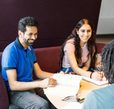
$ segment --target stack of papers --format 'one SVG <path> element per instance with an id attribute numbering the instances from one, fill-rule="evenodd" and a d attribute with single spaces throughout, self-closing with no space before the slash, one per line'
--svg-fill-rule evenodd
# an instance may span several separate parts
<path id="1" fill-rule="evenodd" d="M 67 74 L 63 74 L 57 73 L 59 74 L 54 74 L 53 78 L 56 79 L 58 84 L 61 85 L 75 87 L 80 86 L 80 82 L 82 79 L 82 77 L 77 75 Z"/>
<path id="2" fill-rule="evenodd" d="M 68 74 L 64 74 L 58 73 L 59 74 L 54 74 L 53 78 L 57 80 L 57 84 L 59 84 L 55 87 L 58 91 L 59 88 L 60 92 L 62 92 L 63 96 L 64 95 L 66 96 L 67 94 L 67 96 L 70 95 L 76 95 L 76 94 L 78 91 L 80 87 L 80 82 L 82 79 L 82 77 L 77 75 Z M 62 90 L 63 92 L 64 90 L 64 94 L 63 94 Z"/>

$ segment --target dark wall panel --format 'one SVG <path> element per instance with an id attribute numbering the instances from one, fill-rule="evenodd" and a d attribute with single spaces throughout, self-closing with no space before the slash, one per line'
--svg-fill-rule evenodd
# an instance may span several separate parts
<path id="1" fill-rule="evenodd" d="M 21 17 L 28 16 L 33 16 L 37 18 L 38 19 L 40 32 L 38 38 L 38 39 L 35 44 L 34 47 L 41 47 L 52 46 L 61 45 L 65 39 L 71 31 L 76 23 L 76 22 L 82 18 L 87 18 L 91 20 L 94 24 L 96 30 L 99 13 L 100 8 L 101 0 L 0 0 L 0 46 L 0 51 L 2 51 L 6 45 L 10 43 L 12 41 L 17 37 L 17 25 L 18 21 Z"/>

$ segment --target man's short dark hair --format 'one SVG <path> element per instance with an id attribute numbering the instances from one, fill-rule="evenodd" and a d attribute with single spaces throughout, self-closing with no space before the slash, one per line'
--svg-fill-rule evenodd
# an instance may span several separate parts
<path id="1" fill-rule="evenodd" d="M 102 61 L 104 70 L 104 74 L 106 78 L 110 84 L 114 83 L 114 40 L 112 41 L 104 47 L 102 54 Z"/>
<path id="2" fill-rule="evenodd" d="M 18 30 L 19 30 L 23 32 L 27 31 L 26 30 L 26 26 L 36 26 L 38 29 L 38 22 L 37 21 L 34 17 L 28 16 L 27 17 L 21 18 L 18 23 Z"/>

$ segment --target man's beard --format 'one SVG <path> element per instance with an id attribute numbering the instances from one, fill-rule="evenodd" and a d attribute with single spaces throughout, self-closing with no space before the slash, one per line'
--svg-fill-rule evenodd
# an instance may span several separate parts
<path id="1" fill-rule="evenodd" d="M 24 41 L 26 44 L 26 45 L 30 46 L 31 44 L 32 46 L 35 40 L 31 39 L 26 40 L 25 38 Z M 29 42 L 29 40 L 33 40 L 33 42 Z"/>

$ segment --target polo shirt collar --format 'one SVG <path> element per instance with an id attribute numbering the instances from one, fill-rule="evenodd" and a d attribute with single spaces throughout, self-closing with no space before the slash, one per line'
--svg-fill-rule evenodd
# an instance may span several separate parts
<path id="1" fill-rule="evenodd" d="M 20 49 L 24 49 L 25 51 L 25 49 L 22 45 L 19 40 L 19 38 L 16 38 L 15 43 Z M 27 49 L 31 50 L 30 45 Z"/>

